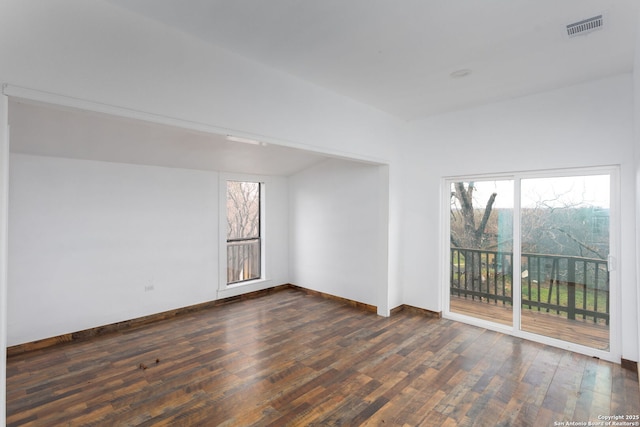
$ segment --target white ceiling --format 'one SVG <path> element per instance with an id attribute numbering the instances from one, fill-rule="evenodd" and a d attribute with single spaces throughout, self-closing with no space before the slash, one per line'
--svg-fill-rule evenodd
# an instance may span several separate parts
<path id="1" fill-rule="evenodd" d="M 103 114 L 11 99 L 9 110 L 9 121 L 11 128 L 11 151 L 17 153 L 123 163 L 240 173 L 279 176 L 288 176 L 311 166 L 327 158 L 307 151 L 273 145 L 254 145 L 230 141 L 224 136 L 189 130 Z"/>
<path id="2" fill-rule="evenodd" d="M 418 119 L 433 114 L 553 89 L 632 70 L 639 0 L 322 0 L 316 1 L 282 0 L 110 0 L 110 2 L 200 38 L 217 46 L 352 98 L 406 120 Z M 605 29 L 570 40 L 566 35 L 567 25 L 600 14 L 605 15 Z M 473 72 L 465 78 L 452 79 L 449 74 L 460 69 L 469 69 Z"/>
<path id="3" fill-rule="evenodd" d="M 640 3 L 636 0 L 277 0 L 105 0 L 114 4 L 163 23 L 222 48 L 354 99 L 405 120 L 415 120 L 434 114 L 567 86 L 632 70 Z M 22 102 L 14 99 L 10 107 L 13 152 L 74 158 L 207 170 L 287 176 L 320 162 L 328 156 L 275 145 L 258 146 L 231 142 L 220 136 L 100 114 Z M 571 39 L 566 36 L 566 25 L 604 13 L 605 29 Z M 459 69 L 471 69 L 471 75 L 453 80 L 449 75 Z"/>

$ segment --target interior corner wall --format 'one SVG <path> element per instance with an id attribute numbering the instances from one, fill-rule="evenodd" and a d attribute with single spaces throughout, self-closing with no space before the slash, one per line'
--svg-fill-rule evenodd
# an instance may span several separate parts
<path id="1" fill-rule="evenodd" d="M 290 228 L 290 276 L 292 283 L 314 290 L 371 305 L 378 306 L 379 290 L 386 285 L 387 277 L 386 242 L 379 231 L 387 229 L 384 215 L 381 211 L 381 206 L 388 206 L 387 192 L 380 184 L 382 166 L 378 166 L 334 159 L 329 159 L 313 167 L 289 177 Z"/>
<path id="2" fill-rule="evenodd" d="M 635 197 L 636 188 L 635 179 L 637 165 L 634 160 L 633 111 L 633 77 L 630 73 L 499 103 L 431 117 L 411 124 L 414 144 L 412 155 L 404 159 L 404 215 L 401 221 L 405 230 L 404 236 L 404 268 L 403 301 L 434 311 L 441 311 L 446 271 L 440 277 L 441 251 L 440 219 L 444 211 L 439 202 L 443 177 L 610 165 L 620 165 L 621 226 L 619 266 L 622 326 L 622 357 L 638 361 L 638 343 L 636 257 L 635 230 Z"/>

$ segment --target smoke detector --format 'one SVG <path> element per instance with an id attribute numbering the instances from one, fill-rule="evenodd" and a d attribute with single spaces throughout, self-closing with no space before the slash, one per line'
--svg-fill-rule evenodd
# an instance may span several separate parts
<path id="1" fill-rule="evenodd" d="M 602 14 L 577 22 L 566 25 L 567 36 L 571 38 L 582 35 L 585 35 L 603 28 L 604 22 L 603 15 Z"/>

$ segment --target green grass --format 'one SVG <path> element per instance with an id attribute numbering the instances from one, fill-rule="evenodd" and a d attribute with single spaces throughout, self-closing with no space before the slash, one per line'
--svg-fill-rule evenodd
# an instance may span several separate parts
<path id="1" fill-rule="evenodd" d="M 530 286 L 531 294 L 529 298 L 529 288 L 528 284 L 523 284 L 522 293 L 522 298 L 532 301 L 538 301 L 568 307 L 568 290 L 566 285 L 560 285 L 558 292 L 555 284 L 552 290 L 548 283 L 540 284 L 539 291 L 537 285 L 533 284 Z M 606 313 L 606 300 L 607 296 L 605 291 L 597 291 L 598 297 L 598 304 L 597 311 L 595 305 L 596 291 L 592 289 L 587 289 L 586 294 L 586 305 L 585 302 L 585 292 L 581 285 L 577 285 L 575 291 L 575 307 L 583 309 L 602 313 Z M 548 298 L 551 291 L 551 299 Z"/>

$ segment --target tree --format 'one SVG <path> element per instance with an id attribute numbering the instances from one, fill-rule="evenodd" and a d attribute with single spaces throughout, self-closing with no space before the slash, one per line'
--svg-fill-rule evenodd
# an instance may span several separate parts
<path id="1" fill-rule="evenodd" d="M 485 206 L 484 211 L 480 211 L 474 207 L 474 192 L 476 187 L 474 182 L 455 182 L 451 194 L 451 201 L 452 205 L 451 212 L 451 242 L 454 247 L 479 249 L 490 245 L 494 245 L 498 242 L 489 242 L 485 233 L 490 219 L 497 193 L 493 192 L 489 197 Z"/>
<path id="2" fill-rule="evenodd" d="M 259 236 L 259 204 L 260 200 L 259 193 L 259 183 L 234 181 L 227 182 L 227 239 L 238 239 L 249 238 Z"/>
<path id="3" fill-rule="evenodd" d="M 474 207 L 476 186 L 475 182 L 456 182 L 452 185 L 451 194 L 451 203 L 450 240 L 453 248 L 459 248 L 456 252 L 458 267 L 464 270 L 458 272 L 459 276 L 465 275 L 465 280 L 471 280 L 472 288 L 474 283 L 482 283 L 486 280 L 484 269 L 491 263 L 495 262 L 495 258 L 472 249 L 485 249 L 498 246 L 498 221 L 494 219 L 490 227 L 490 220 L 497 215 L 492 215 L 494 202 L 497 196 L 496 192 L 491 193 L 483 210 Z M 486 233 L 491 229 L 492 233 Z"/>
<path id="4" fill-rule="evenodd" d="M 553 207 L 538 204 L 534 207 L 522 209 L 521 216 L 522 242 L 523 252 L 543 254 L 565 255 L 592 258 L 606 259 L 608 254 L 609 228 L 609 214 L 608 209 L 600 209 L 584 205 L 558 204 Z"/>

